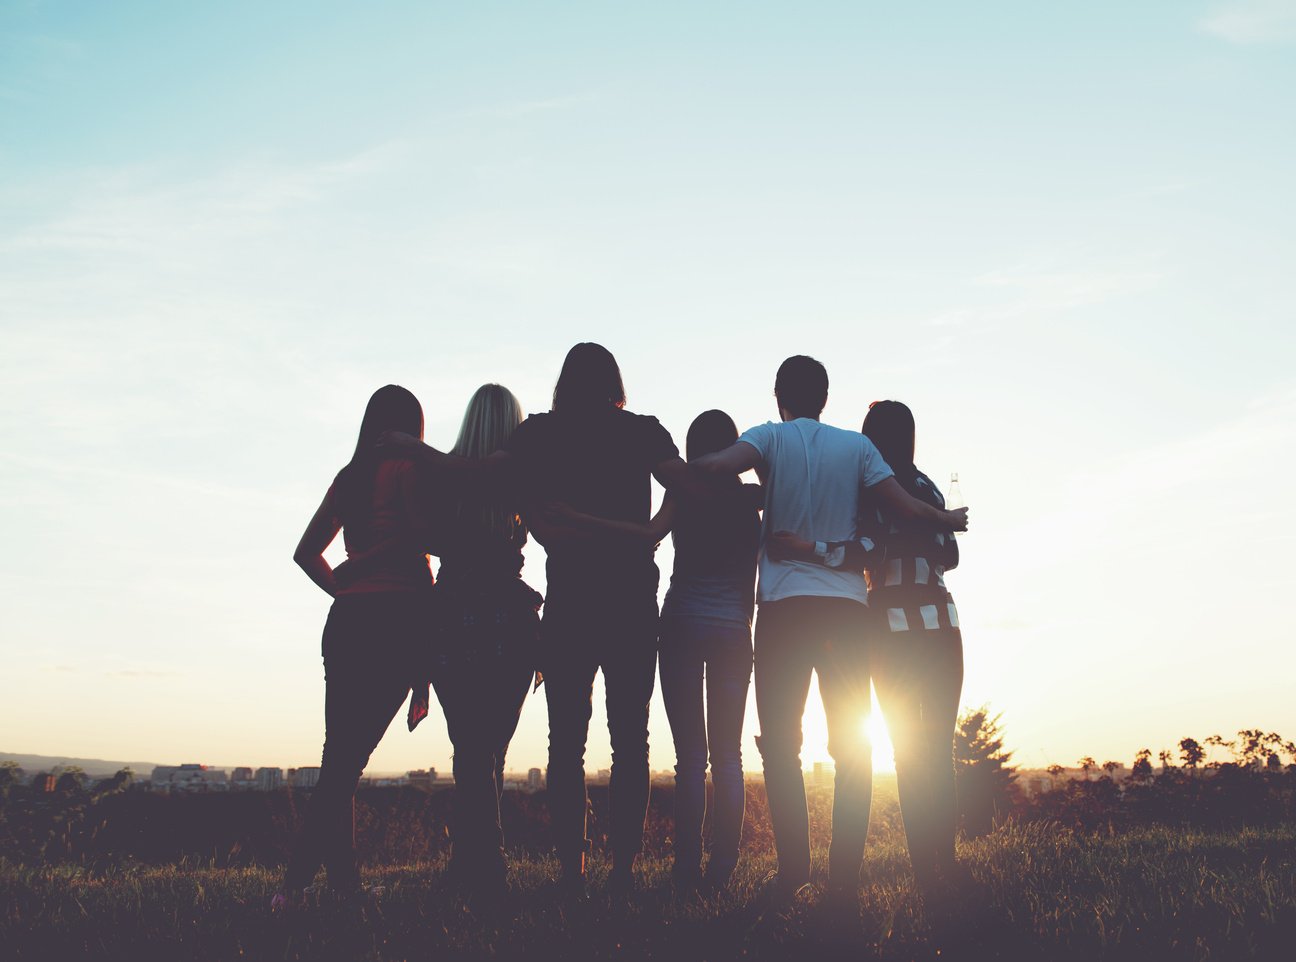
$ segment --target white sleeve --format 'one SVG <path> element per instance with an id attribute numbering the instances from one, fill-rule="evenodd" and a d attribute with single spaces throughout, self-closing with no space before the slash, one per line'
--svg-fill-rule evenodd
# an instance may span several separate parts
<path id="1" fill-rule="evenodd" d="M 866 488 L 872 487 L 894 476 L 894 472 L 885 461 L 871 440 L 865 436 L 861 435 L 862 446 L 861 451 L 861 485 Z"/>
<path id="2" fill-rule="evenodd" d="M 747 443 L 756 449 L 764 462 L 769 463 L 774 440 L 774 430 L 775 426 L 771 421 L 748 429 L 739 437 L 738 441 Z"/>

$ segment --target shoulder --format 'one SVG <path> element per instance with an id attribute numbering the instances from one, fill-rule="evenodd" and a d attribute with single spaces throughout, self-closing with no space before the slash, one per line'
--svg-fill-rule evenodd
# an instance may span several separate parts
<path id="1" fill-rule="evenodd" d="M 789 426 L 787 422 L 778 422 L 768 421 L 749 428 L 740 435 L 738 440 L 754 444 L 758 447 L 774 438 L 781 432 L 786 430 Z"/>
<path id="2" fill-rule="evenodd" d="M 528 415 L 514 430 L 505 445 L 504 450 L 511 452 L 516 451 L 547 435 L 553 427 L 553 415 L 548 412 Z"/>
<path id="3" fill-rule="evenodd" d="M 674 443 L 670 433 L 655 416 L 634 413 L 623 410 L 618 410 L 616 415 L 618 424 L 622 426 L 620 430 L 627 430 L 648 444 L 656 446 L 669 446 L 674 452 Z"/>
<path id="4" fill-rule="evenodd" d="M 623 409 L 616 409 L 613 418 L 621 425 L 634 427 L 644 430 L 652 430 L 656 429 L 665 430 L 656 416 L 631 412 Z"/>

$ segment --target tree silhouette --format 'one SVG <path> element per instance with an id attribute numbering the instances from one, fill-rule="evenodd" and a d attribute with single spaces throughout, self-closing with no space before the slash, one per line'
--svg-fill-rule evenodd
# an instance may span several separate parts
<path id="1" fill-rule="evenodd" d="M 987 705 L 976 709 L 968 709 L 959 717 L 955 732 L 954 751 L 959 807 L 965 833 L 974 836 L 989 833 L 995 820 L 1011 811 L 1018 798 L 1015 766 L 1008 765 L 1013 753 L 1004 750 L 1000 715 L 990 716 Z"/>
<path id="2" fill-rule="evenodd" d="M 1134 763 L 1131 769 L 1131 778 L 1137 781 L 1144 782 L 1148 781 L 1152 776 L 1152 767 L 1150 762 L 1151 750 L 1147 748 L 1142 748 L 1136 754 Z"/>
<path id="3" fill-rule="evenodd" d="M 1201 745 L 1194 738 L 1186 737 L 1178 743 L 1180 754 L 1185 766 L 1194 771 L 1205 757 L 1205 752 Z"/>
<path id="4" fill-rule="evenodd" d="M 1096 760 L 1091 756 L 1083 756 L 1077 763 L 1086 778 L 1088 778 L 1092 772 L 1097 766 Z"/>

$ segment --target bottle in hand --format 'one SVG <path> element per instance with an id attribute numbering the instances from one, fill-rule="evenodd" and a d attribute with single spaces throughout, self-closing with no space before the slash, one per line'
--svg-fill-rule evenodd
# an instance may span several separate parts
<path id="1" fill-rule="evenodd" d="M 952 472 L 949 486 L 945 496 L 945 506 L 946 510 L 957 510 L 955 509 L 966 507 L 966 503 L 963 497 L 959 483 L 958 472 Z M 955 532 L 956 537 L 961 536 L 962 532 Z"/>

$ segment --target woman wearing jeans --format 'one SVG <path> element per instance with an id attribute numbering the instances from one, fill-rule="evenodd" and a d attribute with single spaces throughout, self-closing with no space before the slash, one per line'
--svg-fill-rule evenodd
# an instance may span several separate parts
<path id="1" fill-rule="evenodd" d="M 343 895 L 361 892 L 354 840 L 354 794 L 366 763 L 407 695 L 424 674 L 419 655 L 427 628 L 428 604 L 433 585 L 426 549 L 427 522 L 419 479 L 412 461 L 374 446 L 385 430 L 422 436 L 423 412 L 412 392 L 392 384 L 376 391 L 367 405 L 353 458 L 338 474 L 300 540 L 294 559 L 320 588 L 335 598 L 323 633 L 322 648 L 325 676 L 325 734 L 319 782 L 311 794 L 304 826 L 294 846 L 281 891 L 272 899 L 272 908 L 284 908 L 312 882 L 322 862 L 331 888 Z M 407 548 L 386 553 L 362 574 L 341 587 L 323 553 L 341 530 L 349 557 L 366 553 L 383 543 L 398 538 Z"/>
<path id="2" fill-rule="evenodd" d="M 745 802 L 740 739 L 752 669 L 751 626 L 763 496 L 760 485 L 745 485 L 735 477 L 712 481 L 705 495 L 682 498 L 669 491 L 658 513 L 647 526 L 610 522 L 558 507 L 554 513 L 566 523 L 600 528 L 658 542 L 671 531 L 675 552 L 674 568 L 660 619 L 659 664 L 662 692 L 677 756 L 673 877 L 678 893 L 687 894 L 700 886 L 716 891 L 726 886 L 737 862 Z M 696 417 L 687 433 L 686 452 L 689 460 L 729 447 L 739 437 L 733 420 L 722 411 L 710 410 Z M 714 792 L 712 845 L 706 873 L 702 875 L 702 830 L 706 806 L 706 773 L 709 759 Z"/>
<path id="3" fill-rule="evenodd" d="M 450 873 L 469 895 L 489 899 L 500 897 L 507 889 L 499 806 L 506 752 L 534 675 L 541 597 L 520 578 L 527 532 L 519 516 L 517 498 L 504 486 L 477 485 L 443 501 L 433 517 L 441 561 L 435 595 L 437 633 L 431 675 L 454 748 L 453 767 L 455 782 Z M 517 397 L 499 384 L 486 384 L 473 394 L 452 454 L 467 458 L 484 458 L 501 449 L 524 418 Z"/>

